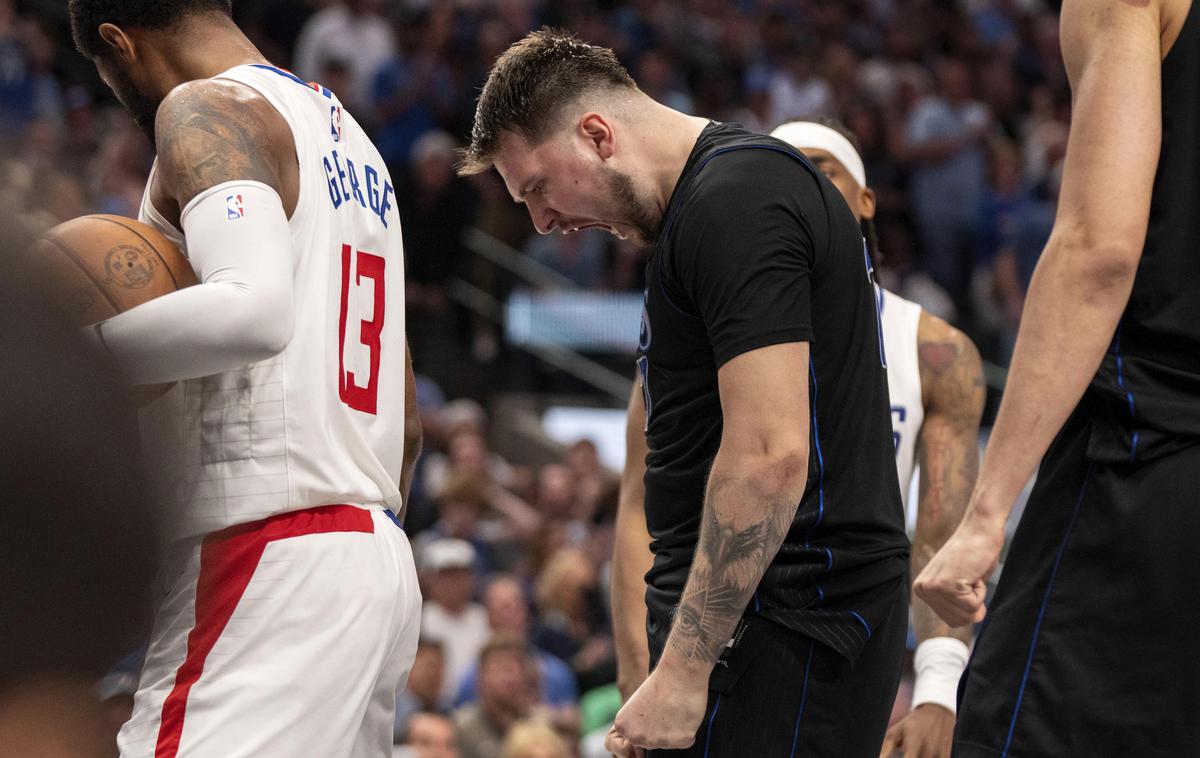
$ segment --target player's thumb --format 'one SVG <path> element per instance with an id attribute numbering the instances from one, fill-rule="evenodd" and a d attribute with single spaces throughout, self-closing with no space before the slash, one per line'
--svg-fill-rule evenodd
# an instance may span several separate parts
<path id="1" fill-rule="evenodd" d="M 605 741 L 605 749 L 617 758 L 636 758 L 638 751 L 636 747 L 625 736 L 618 732 L 614 726 L 607 735 Z"/>

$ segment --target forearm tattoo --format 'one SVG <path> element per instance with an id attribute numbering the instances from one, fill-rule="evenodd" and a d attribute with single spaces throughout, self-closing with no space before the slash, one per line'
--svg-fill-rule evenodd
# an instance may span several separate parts
<path id="1" fill-rule="evenodd" d="M 732 634 L 766 569 L 777 553 L 796 512 L 800 495 L 793 501 L 781 501 L 779 495 L 766 493 L 750 478 L 720 478 L 710 480 L 696 552 L 668 642 L 690 662 L 715 662 Z"/>

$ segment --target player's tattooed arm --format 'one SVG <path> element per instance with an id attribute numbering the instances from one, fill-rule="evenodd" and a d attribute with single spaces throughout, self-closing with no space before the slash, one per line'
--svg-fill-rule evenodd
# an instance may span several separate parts
<path id="1" fill-rule="evenodd" d="M 921 473 L 917 525 L 912 547 L 912 576 L 916 576 L 946 541 L 960 522 L 973 488 L 979 467 L 977 442 L 979 426 L 986 397 L 986 389 L 979 353 L 969 338 L 940 319 L 922 312 L 918 333 L 918 360 L 926 415 L 916 445 Z M 969 642 L 970 626 L 951 629 L 921 599 L 913 599 L 914 632 L 919 640 L 949 635 Z"/>
<path id="2" fill-rule="evenodd" d="M 723 477 L 710 479 L 699 542 L 686 587 L 676 613 L 670 644 L 691 662 L 715 663 L 737 624 L 766 569 L 778 551 L 793 519 L 799 498 L 783 497 L 754 478 Z"/>
<path id="3" fill-rule="evenodd" d="M 718 371 L 724 420 L 721 445 L 709 476 L 697 548 L 668 641 L 668 648 L 690 665 L 711 668 L 734 631 L 755 590 L 787 534 L 803 494 L 808 474 L 808 382 L 796 382 L 794 367 L 808 365 L 808 344 L 793 343 L 760 349 L 736 357 Z"/>
<path id="4" fill-rule="evenodd" d="M 237 83 L 211 80 L 199 80 L 176 87 L 164 100 L 157 113 L 155 130 L 158 165 L 155 180 L 162 192 L 181 209 L 195 197 L 207 189 L 225 182 L 239 180 L 257 181 L 270 186 L 286 199 L 284 168 L 287 160 L 295 161 L 293 137 L 284 119 L 261 95 Z"/>

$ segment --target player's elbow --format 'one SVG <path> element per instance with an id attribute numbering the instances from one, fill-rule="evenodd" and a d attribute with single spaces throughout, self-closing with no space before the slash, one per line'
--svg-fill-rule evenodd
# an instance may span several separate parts
<path id="1" fill-rule="evenodd" d="M 796 443 L 779 449 L 774 454 L 770 466 L 773 476 L 767 481 L 775 486 L 776 491 L 781 494 L 796 492 L 802 493 L 807 483 L 809 460 L 809 449 L 807 443 Z"/>
<path id="2" fill-rule="evenodd" d="M 284 309 L 280 309 L 272 313 L 267 325 L 261 332 L 258 347 L 268 357 L 278 355 L 286 349 L 291 340 L 294 330 L 294 315 L 290 307 Z"/>
<path id="3" fill-rule="evenodd" d="M 806 441 L 794 438 L 764 445 L 752 455 L 739 456 L 742 460 L 740 468 L 754 481 L 756 490 L 762 495 L 772 500 L 787 502 L 798 502 L 807 484 L 809 461 L 809 449 Z"/>
<path id="4" fill-rule="evenodd" d="M 243 317 L 241 327 L 237 329 L 237 337 L 246 353 L 256 360 L 264 360 L 282 353 L 290 342 L 294 331 L 295 317 L 290 291 L 284 291 L 280 287 L 280 291 L 247 293 L 244 299 Z"/>
<path id="5" fill-rule="evenodd" d="M 1122 233 L 1116 230 L 1100 235 L 1081 228 L 1073 228 L 1063 233 L 1057 241 L 1065 257 L 1072 262 L 1070 275 L 1093 295 L 1104 298 L 1112 293 L 1126 290 L 1131 286 L 1139 265 L 1143 247 L 1144 229 L 1140 235 L 1135 229 Z"/>

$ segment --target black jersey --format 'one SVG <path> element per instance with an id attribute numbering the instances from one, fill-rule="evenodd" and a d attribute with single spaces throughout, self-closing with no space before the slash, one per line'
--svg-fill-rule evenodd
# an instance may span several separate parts
<path id="1" fill-rule="evenodd" d="M 825 643 L 852 659 L 857 656 L 906 573 L 908 553 L 895 465 L 881 334 L 870 269 L 859 227 L 836 188 L 791 146 L 733 125 L 709 124 L 699 137 L 672 195 L 647 272 L 646 300 L 639 354 L 647 413 L 646 516 L 656 560 L 647 576 L 649 609 L 663 619 L 670 615 L 684 587 L 697 542 L 708 472 L 718 449 L 723 424 L 716 370 L 738 354 L 774 344 L 809 341 L 811 365 L 797 368 L 796 381 L 808 381 L 811 402 L 810 457 L 806 490 L 785 541 L 766 573 L 748 609 Z"/>
<path id="2" fill-rule="evenodd" d="M 1089 457 L 1111 463 L 1145 461 L 1200 441 L 1200 11 L 1193 2 L 1180 34 L 1162 64 L 1162 144 L 1152 195 L 1146 240 L 1129 301 L 1111 345 L 1088 391 L 1096 409 Z"/>

